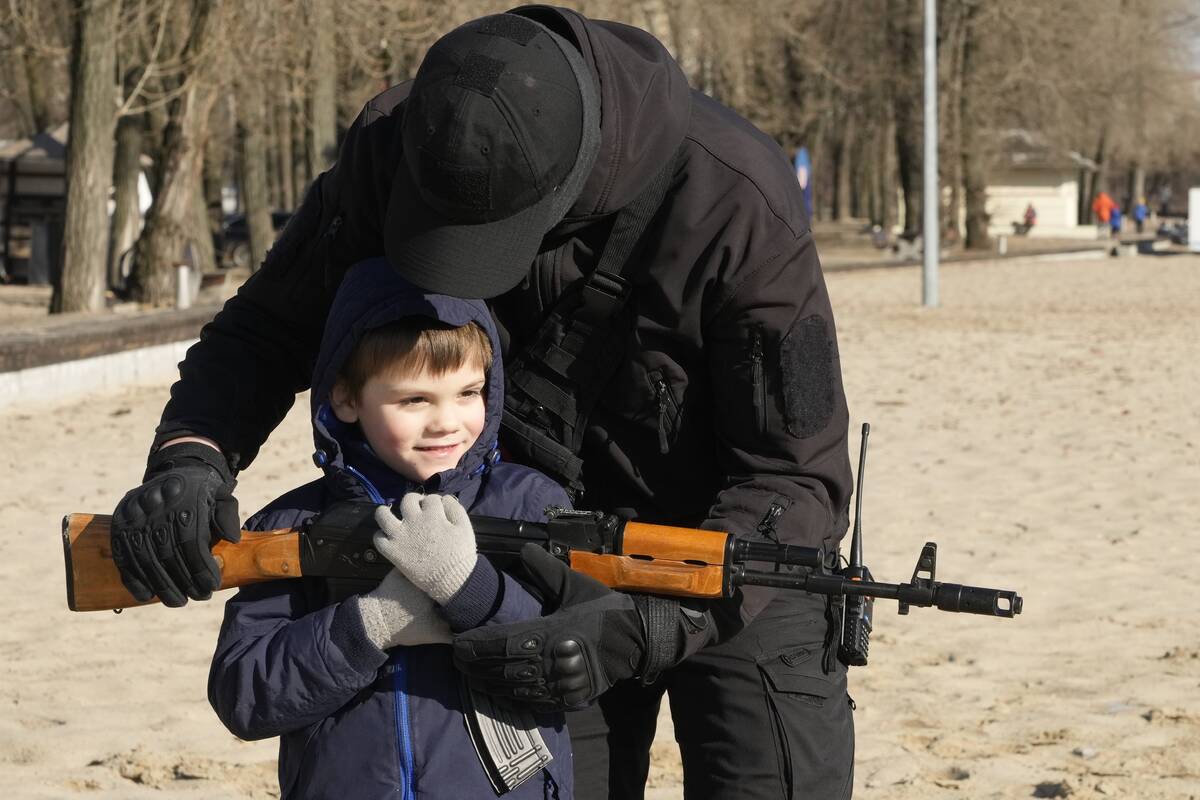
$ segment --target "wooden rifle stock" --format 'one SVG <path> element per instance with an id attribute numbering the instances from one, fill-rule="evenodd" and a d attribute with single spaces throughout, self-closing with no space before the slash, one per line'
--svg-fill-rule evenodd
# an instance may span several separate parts
<path id="1" fill-rule="evenodd" d="M 64 516 L 62 526 L 68 606 L 72 611 L 113 610 L 159 602 L 157 597 L 147 601 L 137 601 L 124 587 L 112 555 L 110 540 L 111 516 L 76 513 Z M 284 529 L 264 532 L 242 531 L 241 541 L 235 544 L 222 540 L 213 547 L 213 555 L 221 569 L 222 578 L 221 589 L 234 588 L 262 581 L 300 576 L 300 531 Z"/>

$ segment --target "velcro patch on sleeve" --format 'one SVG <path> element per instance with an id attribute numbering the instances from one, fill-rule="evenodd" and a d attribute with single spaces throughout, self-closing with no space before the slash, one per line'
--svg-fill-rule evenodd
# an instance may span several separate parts
<path id="1" fill-rule="evenodd" d="M 786 431 L 795 438 L 807 438 L 820 432 L 828 425 L 834 413 L 835 397 L 833 366 L 833 345 L 829 337 L 826 320 L 817 314 L 796 321 L 781 341 L 780 348 L 781 383 L 783 390 Z"/>

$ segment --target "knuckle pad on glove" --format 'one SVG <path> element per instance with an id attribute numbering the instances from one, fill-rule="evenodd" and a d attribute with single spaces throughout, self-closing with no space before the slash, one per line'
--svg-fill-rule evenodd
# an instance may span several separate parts
<path id="1" fill-rule="evenodd" d="M 184 482 L 178 475 L 170 475 L 161 482 L 161 489 L 160 489 L 162 500 L 168 503 L 184 494 L 185 489 Z"/>
<path id="2" fill-rule="evenodd" d="M 560 676 L 565 680 L 581 674 L 586 676 L 587 672 L 587 662 L 582 652 L 571 656 L 556 656 L 552 663 L 552 672 L 556 677 Z"/>
<path id="3" fill-rule="evenodd" d="M 539 665 L 533 662 L 519 663 L 509 664 L 504 667 L 503 676 L 506 681 L 513 684 L 542 683 L 542 671 Z"/>

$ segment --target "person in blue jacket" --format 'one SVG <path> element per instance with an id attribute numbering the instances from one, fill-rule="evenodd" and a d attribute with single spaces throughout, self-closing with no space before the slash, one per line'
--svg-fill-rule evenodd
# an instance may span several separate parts
<path id="1" fill-rule="evenodd" d="M 325 475 L 276 499 L 246 523 L 250 531 L 299 526 L 339 500 L 363 500 L 377 505 L 375 546 L 395 567 L 380 584 L 318 577 L 245 586 L 227 604 L 209 678 L 209 699 L 224 725 L 243 740 L 280 736 L 279 779 L 282 798 L 476 798 L 500 793 L 477 754 L 465 723 L 460 675 L 453 666 L 449 642 L 454 632 L 541 616 L 541 602 L 477 551 L 468 513 L 532 521 L 544 520 L 546 507 L 570 505 L 565 491 L 541 472 L 500 460 L 497 445 L 504 385 L 497 332 L 483 302 L 424 292 L 408 283 L 381 257 L 353 267 L 334 299 L 316 364 L 311 399 L 317 464 Z M 570 798 L 573 790 L 570 745 L 562 713 L 532 715 L 550 760 L 505 797 Z"/>

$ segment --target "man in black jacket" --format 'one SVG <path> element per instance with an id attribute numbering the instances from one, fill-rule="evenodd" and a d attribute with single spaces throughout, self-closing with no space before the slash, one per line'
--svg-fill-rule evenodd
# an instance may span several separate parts
<path id="1" fill-rule="evenodd" d="M 337 164 L 318 178 L 262 267 L 204 330 L 184 362 L 156 433 L 144 484 L 125 496 L 114 515 L 113 551 L 126 585 L 140 598 L 156 594 L 170 606 L 207 598 L 220 582 L 210 540 L 238 536 L 234 480 L 308 383 L 329 303 L 348 265 L 383 252 L 403 275 L 429 291 L 491 299 L 509 372 L 503 445 L 512 456 L 558 476 L 582 508 L 623 509 L 644 521 L 715 529 L 834 550 L 846 529 L 850 487 L 847 422 L 832 313 L 800 193 L 785 157 L 769 138 L 717 102 L 693 90 L 661 44 L 642 30 L 533 5 L 466 24 L 433 45 L 414 81 L 391 88 L 369 102 L 345 137 Z M 456 640 L 456 663 L 480 688 L 536 707 L 576 709 L 599 697 L 598 705 L 571 715 L 579 797 L 641 797 L 659 701 L 668 692 L 689 797 L 849 797 L 852 781 L 853 725 L 843 666 L 835 659 L 837 629 L 824 598 L 747 586 L 729 600 L 701 604 L 619 595 L 534 553 L 525 560 L 531 583 L 561 610 L 529 626 L 484 628 Z"/>

